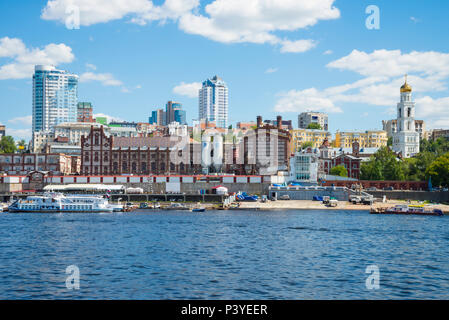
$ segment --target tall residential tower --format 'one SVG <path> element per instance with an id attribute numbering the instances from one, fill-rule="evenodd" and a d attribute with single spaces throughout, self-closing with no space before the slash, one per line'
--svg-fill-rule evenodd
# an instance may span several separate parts
<path id="1" fill-rule="evenodd" d="M 202 87 L 199 91 L 199 120 L 205 120 L 209 122 L 215 122 L 217 127 L 227 128 L 228 122 L 228 89 L 226 84 L 219 76 L 214 76 L 214 77 L 203 82 Z"/>
<path id="2" fill-rule="evenodd" d="M 68 122 L 75 122 L 77 119 L 77 98 L 78 76 L 61 70 L 58 70 L 53 66 L 36 65 L 33 77 L 33 113 L 32 126 L 33 132 L 48 131 L 52 131 L 57 124 Z"/>

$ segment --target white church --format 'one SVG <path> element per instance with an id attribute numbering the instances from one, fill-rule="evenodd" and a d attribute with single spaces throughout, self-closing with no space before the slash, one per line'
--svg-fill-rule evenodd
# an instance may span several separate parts
<path id="1" fill-rule="evenodd" d="M 418 153 L 419 153 L 420 141 L 419 133 L 415 129 L 415 102 L 412 101 L 412 88 L 407 82 L 407 78 L 406 76 L 404 85 L 400 89 L 400 101 L 397 105 L 397 131 L 393 135 L 393 143 L 392 147 L 394 152 L 399 153 L 405 158 L 411 157 Z"/>

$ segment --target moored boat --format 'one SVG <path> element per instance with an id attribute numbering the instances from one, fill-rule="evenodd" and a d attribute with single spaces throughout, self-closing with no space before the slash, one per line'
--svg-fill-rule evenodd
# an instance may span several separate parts
<path id="1" fill-rule="evenodd" d="M 35 196 L 29 196 L 25 199 L 19 199 L 12 203 L 8 208 L 9 212 L 40 212 L 44 213 L 46 212 L 50 213 L 57 212 L 108 212 L 121 211 L 123 207 L 117 204 L 109 204 L 108 199 L 97 195 L 65 195 L 61 193 L 44 193 L 43 195 Z"/>
<path id="2" fill-rule="evenodd" d="M 370 211 L 371 214 L 389 214 L 412 215 L 416 215 L 437 216 L 443 216 L 444 214 L 442 210 L 436 208 L 432 208 L 423 206 L 409 205 L 396 205 L 395 207 L 385 208 L 372 208 Z"/>
<path id="3" fill-rule="evenodd" d="M 163 209 L 168 210 L 189 210 L 190 208 L 186 206 L 179 203 L 171 203 L 171 204 Z"/>

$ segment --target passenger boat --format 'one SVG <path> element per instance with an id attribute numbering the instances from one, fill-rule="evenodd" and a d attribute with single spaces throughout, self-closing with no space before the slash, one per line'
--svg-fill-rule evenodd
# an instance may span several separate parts
<path id="1" fill-rule="evenodd" d="M 107 212 L 122 211 L 123 206 L 118 204 L 109 204 L 108 199 L 97 195 L 65 195 L 61 193 L 45 193 L 40 196 L 29 196 L 25 199 L 20 199 L 12 203 L 8 208 L 9 212 L 51 212 L 49 213 L 58 212 Z"/>
<path id="2" fill-rule="evenodd" d="M 395 207 L 387 208 L 372 208 L 370 211 L 371 214 L 391 214 L 412 215 L 416 215 L 437 216 L 442 216 L 445 214 L 440 209 L 425 207 L 426 206 L 408 205 L 396 205 Z"/>

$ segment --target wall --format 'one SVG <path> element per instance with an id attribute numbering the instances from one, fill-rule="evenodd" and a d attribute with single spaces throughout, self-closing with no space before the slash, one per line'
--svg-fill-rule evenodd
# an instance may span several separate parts
<path id="1" fill-rule="evenodd" d="M 313 196 L 327 196 L 334 197 L 340 201 L 348 201 L 349 197 L 349 190 L 346 188 L 335 188 L 331 187 L 315 189 L 307 189 L 299 187 L 291 187 L 287 188 L 283 187 L 277 188 L 275 187 L 270 189 L 269 198 L 273 198 L 273 193 L 277 193 L 277 200 L 283 195 L 289 195 L 291 200 L 313 200 Z"/>
<path id="2" fill-rule="evenodd" d="M 436 202 L 449 202 L 449 192 L 441 192 L 419 191 L 365 191 L 370 194 L 371 194 L 375 197 L 381 199 L 385 195 L 387 199 L 402 200 L 408 200 L 427 201 L 425 200 Z"/>

